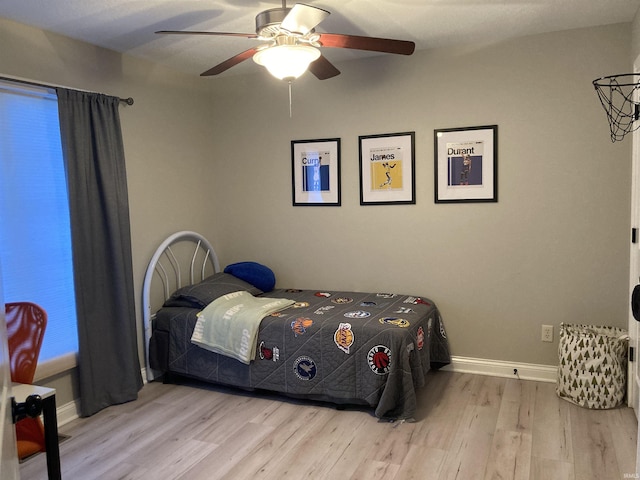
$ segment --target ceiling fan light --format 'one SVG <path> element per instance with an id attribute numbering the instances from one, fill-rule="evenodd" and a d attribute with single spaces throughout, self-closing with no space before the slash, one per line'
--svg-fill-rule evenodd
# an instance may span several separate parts
<path id="1" fill-rule="evenodd" d="M 254 61 L 260 65 L 265 66 L 270 73 L 275 77 L 279 79 L 295 79 L 302 75 L 307 69 L 310 63 L 316 60 L 320 57 L 320 52 L 318 49 L 308 45 L 277 45 L 259 51 L 253 55 Z"/>

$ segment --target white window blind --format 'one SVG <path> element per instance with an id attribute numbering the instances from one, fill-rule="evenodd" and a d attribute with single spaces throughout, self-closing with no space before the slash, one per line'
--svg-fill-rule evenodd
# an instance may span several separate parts
<path id="1" fill-rule="evenodd" d="M 54 361 L 76 353 L 78 349 L 67 188 L 61 148 L 57 101 L 54 91 L 0 81 L 0 261 L 2 265 L 2 278 L 6 302 L 29 301 L 39 304 L 47 311 L 48 321 L 39 362 Z"/>

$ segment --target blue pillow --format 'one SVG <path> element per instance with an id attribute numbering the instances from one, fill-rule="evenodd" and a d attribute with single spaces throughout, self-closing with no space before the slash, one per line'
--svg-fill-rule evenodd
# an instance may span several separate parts
<path id="1" fill-rule="evenodd" d="M 272 291 L 276 282 L 274 272 L 269 268 L 256 262 L 239 262 L 227 266 L 224 270 L 225 273 L 228 273 L 249 283 L 264 292 Z"/>

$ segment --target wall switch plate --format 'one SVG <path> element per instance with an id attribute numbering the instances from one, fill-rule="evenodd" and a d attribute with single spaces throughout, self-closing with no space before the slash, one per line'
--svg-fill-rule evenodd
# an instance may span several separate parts
<path id="1" fill-rule="evenodd" d="M 545 342 L 553 342 L 553 326 L 551 325 L 542 325 L 541 341 Z"/>

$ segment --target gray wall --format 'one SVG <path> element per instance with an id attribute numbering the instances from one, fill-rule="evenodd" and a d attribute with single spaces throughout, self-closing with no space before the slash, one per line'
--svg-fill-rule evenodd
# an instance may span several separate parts
<path id="1" fill-rule="evenodd" d="M 226 114 L 215 118 L 215 128 L 228 133 L 216 146 L 217 175 L 212 175 L 216 203 L 227 202 L 230 208 L 215 210 L 216 242 L 225 261 L 254 259 L 273 266 L 281 286 L 399 291 L 432 297 L 442 310 L 454 355 L 551 365 L 557 363 L 557 344 L 541 343 L 541 324 L 572 322 L 625 325 L 627 320 L 630 175 L 630 141 L 611 144 L 606 118 L 591 84 L 593 79 L 629 69 L 630 27 L 621 25 L 533 36 L 498 44 L 420 52 L 411 57 L 375 58 L 341 66 L 342 76 L 323 82 L 307 77 L 294 86 L 293 119 L 287 118 L 287 88 L 264 75 L 246 79 L 240 86 L 234 78 L 221 79 L 217 84 L 213 108 Z M 436 205 L 433 200 L 433 129 L 497 124 L 499 128 L 499 203 L 493 204 Z M 359 206 L 358 135 L 408 131 L 416 131 L 417 204 L 413 206 Z M 291 207 L 289 140 L 342 137 L 343 207 Z M 228 125 L 242 126 L 229 132 Z"/>
<path id="2" fill-rule="evenodd" d="M 631 60 L 635 61 L 640 54 L 640 9 L 636 14 L 631 26 L 632 30 L 631 55 Z M 629 70 L 630 73 L 633 70 Z"/>
<path id="3" fill-rule="evenodd" d="M 135 106 L 121 108 L 128 171 L 136 293 L 139 299 L 144 270 L 152 252 L 167 234 L 182 229 L 199 230 L 214 242 L 223 265 L 240 260 L 257 260 L 274 268 L 280 286 L 324 289 L 333 288 L 411 293 L 430 297 L 440 306 L 455 356 L 555 365 L 557 344 L 540 343 L 540 325 L 579 322 L 626 326 L 628 306 L 628 256 L 631 141 L 610 143 L 606 119 L 590 83 L 594 78 L 631 69 L 632 25 L 619 25 L 534 36 L 491 45 L 418 52 L 412 57 L 377 57 L 339 65 L 343 75 L 321 82 L 311 76 L 299 79 L 293 88 L 293 118 L 289 119 L 287 88 L 255 67 L 257 74 L 204 79 L 183 75 L 166 68 L 0 19 L 0 74 L 135 98 Z M 498 124 L 499 203 L 492 204 L 436 205 L 433 200 L 433 129 Z M 358 135 L 416 131 L 416 206 L 359 206 Z M 291 207 L 290 140 L 342 137 L 342 207 Z M 54 380 L 61 404 L 74 397 L 72 375 L 61 375 Z"/>

